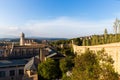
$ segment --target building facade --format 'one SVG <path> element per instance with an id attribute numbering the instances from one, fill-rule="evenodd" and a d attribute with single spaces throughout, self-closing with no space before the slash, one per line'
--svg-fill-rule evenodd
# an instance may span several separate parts
<path id="1" fill-rule="evenodd" d="M 22 32 L 20 35 L 20 43 L 19 41 L 20 45 L 20 46 L 24 46 L 25 45 L 29 46 L 34 44 L 38 44 L 32 39 L 25 39 L 25 34 Z"/>
<path id="2" fill-rule="evenodd" d="M 64 57 L 64 56 L 53 49 L 47 46 L 44 46 L 39 44 L 35 45 L 33 43 L 35 42 L 31 41 L 29 42 L 33 42 L 29 44 L 31 45 L 25 45 L 27 44 L 26 42 L 24 33 L 21 33 L 20 41 L 20 45 L 17 45 L 17 46 L 13 44 L 12 45 L 4 46 L 0 47 L 0 80 L 38 80 L 37 68 L 39 63 L 45 61 L 47 57 L 48 58 L 51 58 L 57 61 L 62 58 Z"/>
<path id="3" fill-rule="evenodd" d="M 24 68 L 25 64 L 29 61 L 22 59 L 18 60 L 0 60 L 0 80 L 22 80 L 22 78 L 24 75 Z"/>

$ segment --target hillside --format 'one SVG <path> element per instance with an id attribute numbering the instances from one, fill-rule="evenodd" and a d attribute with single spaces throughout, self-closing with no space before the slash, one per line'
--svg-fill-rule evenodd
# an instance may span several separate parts
<path id="1" fill-rule="evenodd" d="M 87 46 L 98 45 L 111 43 L 120 42 L 120 34 L 104 34 L 102 35 L 93 35 L 85 37 L 74 38 L 74 40 L 73 38 L 74 44 L 81 46 Z"/>

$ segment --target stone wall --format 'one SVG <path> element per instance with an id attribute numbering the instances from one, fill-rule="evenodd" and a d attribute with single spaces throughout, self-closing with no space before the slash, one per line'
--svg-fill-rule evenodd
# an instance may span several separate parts
<path id="1" fill-rule="evenodd" d="M 116 72 L 117 71 L 120 75 L 120 42 L 118 43 L 114 43 L 101 45 L 89 46 L 78 46 L 73 44 L 73 49 L 75 54 L 76 52 L 77 55 L 81 55 L 79 54 L 84 53 L 86 48 L 88 48 L 93 51 L 95 51 L 95 52 L 103 49 L 104 47 L 105 52 L 109 54 L 107 55 L 109 55 L 113 58 L 114 62 L 114 67 Z"/>

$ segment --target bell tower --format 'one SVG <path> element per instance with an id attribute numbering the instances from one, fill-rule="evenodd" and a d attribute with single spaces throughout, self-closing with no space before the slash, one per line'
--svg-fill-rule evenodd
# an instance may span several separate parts
<path id="1" fill-rule="evenodd" d="M 25 36 L 23 32 L 20 34 L 20 46 L 23 46 L 24 44 L 24 42 Z"/>

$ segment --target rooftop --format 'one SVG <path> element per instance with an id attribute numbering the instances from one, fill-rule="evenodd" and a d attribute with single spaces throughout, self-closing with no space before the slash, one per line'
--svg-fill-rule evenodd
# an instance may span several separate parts
<path id="1" fill-rule="evenodd" d="M 0 68 L 7 67 L 18 66 L 23 66 L 24 65 L 29 61 L 25 59 L 20 59 L 18 60 L 0 60 Z"/>
<path id="2" fill-rule="evenodd" d="M 24 69 L 27 70 L 32 70 L 36 71 L 37 70 L 37 66 L 39 62 L 39 59 L 36 57 L 32 57 L 30 61 L 26 64 Z"/>

